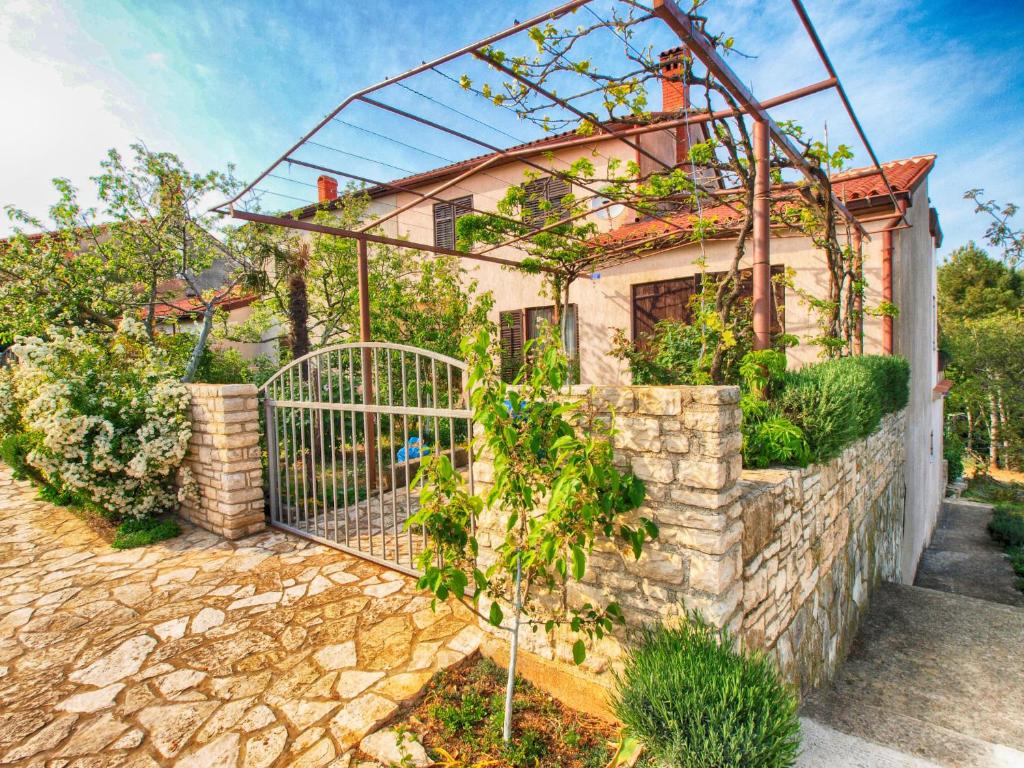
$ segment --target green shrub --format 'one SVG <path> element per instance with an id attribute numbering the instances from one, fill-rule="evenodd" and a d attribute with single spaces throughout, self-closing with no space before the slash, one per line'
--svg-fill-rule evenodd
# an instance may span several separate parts
<path id="1" fill-rule="evenodd" d="M 994 507 L 993 516 L 988 526 L 989 531 L 993 538 L 1007 547 L 1024 547 L 1024 504 L 1002 503 Z"/>
<path id="2" fill-rule="evenodd" d="M 961 438 L 955 431 L 947 428 L 944 433 L 943 457 L 947 462 L 947 475 L 948 481 L 952 482 L 959 479 L 963 476 L 965 447 Z"/>
<path id="3" fill-rule="evenodd" d="M 739 367 L 744 394 L 740 402 L 742 414 L 743 460 L 745 467 L 761 468 L 774 465 L 806 465 L 810 458 L 810 450 L 802 430 L 781 412 L 774 401 L 786 382 L 786 353 L 776 350 L 763 350 L 746 353 Z"/>
<path id="4" fill-rule="evenodd" d="M 119 525 L 111 546 L 115 549 L 127 549 L 150 545 L 156 542 L 176 537 L 182 532 L 179 526 L 174 520 L 154 517 L 148 517 L 139 519 L 128 519 Z"/>
<path id="5" fill-rule="evenodd" d="M 129 316 L 114 334 L 87 333 L 79 329 L 52 329 L 47 339 L 22 337 L 14 348 L 19 361 L 12 369 L 13 390 L 21 406 L 19 418 L 26 432 L 38 438 L 25 458 L 48 484 L 83 495 L 112 517 L 147 517 L 175 507 L 181 492 L 175 482 L 179 465 L 186 452 L 191 432 L 188 389 L 173 376 L 164 353 L 150 344 L 143 326 Z M 185 469 L 186 489 L 193 486 Z"/>
<path id="6" fill-rule="evenodd" d="M 12 469 L 14 478 L 19 480 L 30 479 L 38 480 L 40 476 L 39 472 L 27 462 L 27 455 L 37 446 L 37 439 L 30 434 L 22 432 L 15 432 L 0 438 L 0 459 Z"/>
<path id="7" fill-rule="evenodd" d="M 868 355 L 846 358 L 869 373 L 874 381 L 875 387 L 880 396 L 882 412 L 886 414 L 899 411 L 907 405 L 909 398 L 909 384 L 910 370 L 908 361 L 902 357 L 886 355 Z"/>
<path id="8" fill-rule="evenodd" d="M 763 419 L 749 422 L 744 410 L 743 441 L 743 466 L 754 468 L 762 468 L 774 465 L 787 465 L 806 466 L 810 458 L 810 449 L 803 432 L 798 426 L 784 416 L 775 414 Z"/>
<path id="9" fill-rule="evenodd" d="M 44 483 L 39 486 L 38 497 L 40 500 L 48 502 L 57 506 L 76 508 L 80 508 L 86 505 L 89 500 L 83 494 L 77 493 L 72 490 L 49 483 Z"/>
<path id="10" fill-rule="evenodd" d="M 727 631 L 714 629 L 696 615 L 677 628 L 646 628 L 639 633 L 638 644 L 629 650 L 624 671 L 617 677 L 612 709 L 631 733 L 642 741 L 651 755 L 665 768 L 718 768 L 724 766 L 743 766 L 747 768 L 783 768 L 794 764 L 799 748 L 800 734 L 796 696 L 780 679 L 772 661 L 759 652 L 739 651 Z"/>
<path id="11" fill-rule="evenodd" d="M 782 411 L 802 430 L 808 443 L 812 461 L 825 462 L 836 456 L 859 436 L 859 424 L 855 412 L 856 402 L 847 389 L 849 382 L 842 377 L 835 375 L 835 367 L 829 367 L 827 363 L 806 367 L 793 374 L 781 396 Z"/>

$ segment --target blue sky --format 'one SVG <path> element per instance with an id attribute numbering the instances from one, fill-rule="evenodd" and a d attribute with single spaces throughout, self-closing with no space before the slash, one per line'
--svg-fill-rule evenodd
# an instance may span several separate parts
<path id="1" fill-rule="evenodd" d="M 41 215 L 52 198 L 49 179 L 61 174 L 85 189 L 105 150 L 143 139 L 150 147 L 175 151 L 197 170 L 235 164 L 240 177 L 250 179 L 349 93 L 549 7 L 550 2 L 426 1 L 302 2 L 177 0 L 130 3 L 113 0 L 0 0 L 0 57 L 6 118 L 0 125 L 0 205 L 12 203 Z M 929 0 L 810 0 L 807 5 L 879 155 L 884 160 L 935 152 L 940 156 L 931 178 L 931 195 L 947 235 L 943 252 L 983 233 L 984 223 L 960 197 L 967 187 L 983 186 L 990 197 L 1024 203 L 1024 45 L 1024 3 Z M 766 97 L 825 77 L 786 0 L 711 0 L 704 9 L 714 30 L 727 30 L 750 58 L 734 62 L 759 96 Z M 772 112 L 778 118 L 795 118 L 818 136 L 827 121 L 832 140 L 854 144 L 856 166 L 868 162 L 833 95 L 823 94 Z M 417 170 L 441 164 L 437 156 L 476 153 L 448 145 L 419 156 L 343 125 L 345 145 Z M 276 188 L 307 199 L 314 190 L 282 181 Z M 434 147 L 423 135 L 408 136 L 413 144 Z M 388 127 L 365 114 L 359 125 Z M 605 14 L 610 0 L 598 0 L 594 7 Z M 667 34 L 651 44 L 672 44 Z"/>

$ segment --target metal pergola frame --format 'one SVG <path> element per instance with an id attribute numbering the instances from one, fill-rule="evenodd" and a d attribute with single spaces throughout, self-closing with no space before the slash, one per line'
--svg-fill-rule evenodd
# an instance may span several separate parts
<path id="1" fill-rule="evenodd" d="M 801 0 L 790 0 L 829 77 L 772 98 L 758 100 L 725 61 L 699 19 L 680 9 L 675 0 L 652 0 L 651 7 L 628 1 L 663 22 L 740 106 L 738 110 L 688 111 L 678 118 L 654 119 L 642 124 L 623 127 L 599 120 L 572 104 L 574 96 L 564 97 L 486 55 L 489 46 L 560 18 L 589 4 L 593 0 L 573 0 L 359 91 L 345 99 L 240 192 L 213 210 L 242 220 L 357 240 L 359 259 L 360 336 L 363 341 L 370 341 L 367 244 L 374 243 L 514 267 L 522 263 L 490 253 L 592 214 L 609 205 L 620 204 L 669 228 L 652 237 L 620 244 L 614 254 L 631 252 L 664 238 L 669 231 L 689 231 L 686 226 L 651 212 L 636 199 L 614 200 L 582 213 L 571 215 L 480 251 L 468 251 L 400 238 L 389 237 L 369 231 L 381 223 L 430 200 L 446 200 L 438 195 L 491 166 L 516 161 L 548 175 L 554 172 L 533 159 L 539 154 L 606 141 L 620 141 L 661 166 L 664 162 L 642 146 L 641 136 L 745 114 L 752 118 L 755 177 L 753 220 L 753 322 L 756 349 L 769 347 L 770 275 L 770 150 L 773 143 L 811 185 L 822 181 L 823 171 L 811 164 L 770 115 L 768 109 L 834 88 L 873 164 L 873 172 L 881 175 L 894 208 L 906 224 L 894 192 Z M 374 98 L 377 92 L 434 69 L 464 56 L 474 57 L 596 130 L 590 136 L 568 135 L 508 149 Z M 412 188 L 408 179 L 391 182 L 293 157 L 298 150 L 313 142 L 313 137 L 353 103 L 365 105 L 476 146 L 491 154 L 462 161 L 464 173 L 452 168 L 453 175 L 425 192 Z M 414 199 L 379 218 L 352 229 L 305 221 L 296 214 L 273 215 L 247 210 L 238 203 L 283 164 L 340 176 L 376 188 L 414 195 Z M 831 204 L 854 234 L 856 240 L 870 239 L 870 234 L 833 192 Z M 743 189 L 710 190 L 693 181 L 697 192 L 720 198 L 719 203 L 736 209 L 728 198 Z M 600 191 L 573 178 L 573 183 L 597 199 L 604 197 Z M 471 208 L 475 212 L 498 216 L 495 212 Z"/>

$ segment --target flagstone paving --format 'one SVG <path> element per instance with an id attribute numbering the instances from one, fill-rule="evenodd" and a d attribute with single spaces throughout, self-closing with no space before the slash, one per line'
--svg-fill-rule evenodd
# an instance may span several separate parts
<path id="1" fill-rule="evenodd" d="M 0 765 L 81 768 L 96 766 L 241 766 L 245 768 L 349 766 L 352 747 L 395 712 L 401 701 L 416 694 L 433 672 L 463 658 L 479 644 L 480 633 L 462 607 L 442 605 L 435 613 L 412 579 L 331 549 L 274 531 L 231 543 L 186 524 L 182 537 L 146 548 L 116 552 L 71 512 L 37 500 L 34 489 L 0 465 Z"/>

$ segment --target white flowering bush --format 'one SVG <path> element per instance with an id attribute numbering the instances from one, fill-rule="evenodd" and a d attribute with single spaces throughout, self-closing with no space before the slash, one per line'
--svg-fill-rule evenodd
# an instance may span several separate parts
<path id="1" fill-rule="evenodd" d="M 142 323 L 128 318 L 114 335 L 99 336 L 78 330 L 52 332 L 50 339 L 20 338 L 14 348 L 18 360 L 10 376 L 11 401 L 21 404 L 20 420 L 24 431 L 35 439 L 26 460 L 52 484 L 86 496 L 106 514 L 116 518 L 143 518 L 172 509 L 177 500 L 174 478 L 185 455 L 192 430 L 188 417 L 189 395 L 186 386 L 176 380 L 165 354 L 148 342 Z"/>

